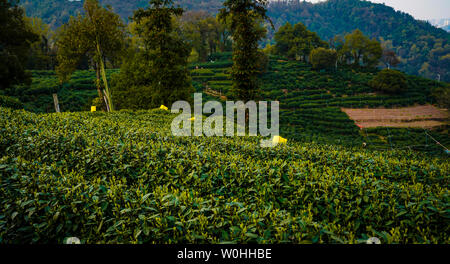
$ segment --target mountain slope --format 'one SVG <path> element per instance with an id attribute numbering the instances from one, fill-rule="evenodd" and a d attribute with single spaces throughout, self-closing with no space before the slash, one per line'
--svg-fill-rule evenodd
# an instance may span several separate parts
<path id="1" fill-rule="evenodd" d="M 22 5 L 26 10 L 27 16 L 36 16 L 42 18 L 45 22 L 49 24 L 54 28 L 58 27 L 62 24 L 68 21 L 71 15 L 76 15 L 77 13 L 82 11 L 83 1 L 53 0 L 21 0 Z M 126 20 L 133 15 L 133 11 L 139 8 L 144 8 L 148 6 L 149 0 L 129 0 L 125 1 L 121 0 L 99 0 L 105 6 L 110 5 L 116 13 L 117 13 L 125 20 Z M 222 1 L 218 0 L 177 0 L 176 3 L 189 10 L 204 10 L 213 13 L 222 7 Z"/>
<path id="2" fill-rule="evenodd" d="M 405 13 L 396 11 L 392 8 L 381 4 L 375 4 L 367 1 L 351 0 L 331 0 L 315 4 L 294 1 L 290 3 L 281 2 L 272 4 L 268 14 L 273 18 L 276 28 L 287 22 L 294 23 L 301 21 L 312 31 L 317 32 L 324 40 L 329 40 L 336 35 L 350 32 L 358 28 L 367 35 L 383 41 L 386 45 L 391 47 L 402 59 L 399 69 L 410 74 L 418 74 L 435 80 L 440 73 L 442 80 L 450 81 L 450 34 L 444 30 L 436 28 L 427 22 L 415 20 L 412 16 Z"/>

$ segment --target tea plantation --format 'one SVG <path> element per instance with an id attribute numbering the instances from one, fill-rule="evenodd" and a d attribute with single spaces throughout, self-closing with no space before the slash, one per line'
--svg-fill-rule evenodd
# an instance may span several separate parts
<path id="1" fill-rule="evenodd" d="M 12 95 L 17 98 L 23 103 L 26 110 L 39 113 L 44 113 L 55 112 L 54 107 L 52 94 L 57 92 L 61 111 L 86 111 L 90 109 L 92 99 L 98 97 L 98 95 L 95 84 L 95 71 L 83 70 L 76 71 L 68 82 L 61 85 L 54 71 L 37 70 L 31 71 L 32 75 L 32 81 L 31 85 L 24 85 L 16 86 Z M 107 70 L 107 78 L 119 70 Z"/>
<path id="2" fill-rule="evenodd" d="M 424 152 L 434 155 L 446 155 L 442 147 L 438 145 L 421 129 L 398 128 L 394 129 L 366 129 L 362 132 L 347 115 L 341 111 L 341 107 L 352 108 L 400 107 L 421 104 L 435 103 L 436 99 L 432 95 L 432 89 L 446 84 L 414 76 L 407 76 L 409 88 L 405 93 L 398 95 L 385 95 L 376 93 L 368 84 L 375 74 L 375 70 L 343 68 L 332 71 L 314 71 L 309 64 L 292 61 L 285 61 L 282 57 L 271 56 L 268 61 L 267 70 L 261 77 L 261 100 L 280 100 L 281 108 L 280 118 L 282 136 L 299 142 L 315 142 L 323 144 L 336 144 L 348 146 L 361 146 L 366 142 L 368 148 L 375 150 L 406 149 L 407 148 Z M 61 111 L 89 111 L 92 100 L 98 95 L 94 84 L 95 71 L 84 71 L 76 71 L 68 83 L 60 85 L 54 71 L 33 71 L 33 82 L 30 86 L 24 85 L 17 87 L 13 95 L 21 101 L 25 109 L 33 112 L 42 113 L 54 112 L 52 93 L 58 93 Z M 214 100 L 234 100 L 231 90 L 231 53 L 217 53 L 210 56 L 209 62 L 192 64 L 190 66 L 193 85 L 196 92 L 203 92 L 203 101 Z M 450 147 L 449 124 L 426 132 L 445 146 Z M 108 78 L 119 70 L 107 70 Z M 0 100 L 0 106 L 11 107 Z"/>
<path id="3" fill-rule="evenodd" d="M 438 157 L 410 151 L 372 151 L 356 148 L 292 142 L 272 148 L 260 148 L 259 138 L 237 137 L 229 138 L 173 137 L 170 132 L 170 122 L 174 116 L 162 110 L 154 110 L 137 112 L 36 114 L 25 111 L 0 108 L 0 243 L 62 243 L 64 238 L 76 236 L 84 243 L 365 243 L 368 237 L 379 237 L 383 243 L 449 243 L 449 187 L 450 164 L 447 157 Z"/>
<path id="4" fill-rule="evenodd" d="M 376 74 L 376 70 L 359 69 L 358 71 L 345 67 L 332 71 L 314 71 L 309 64 L 292 61 L 286 61 L 279 57 L 271 56 L 265 73 L 261 75 L 261 100 L 279 100 L 281 109 L 280 117 L 281 125 L 281 134 L 289 139 L 301 142 L 317 142 L 323 144 L 337 144 L 349 146 L 360 146 L 365 142 L 368 148 L 375 150 L 392 149 L 413 149 L 435 155 L 444 154 L 443 148 L 435 143 L 426 133 L 446 146 L 450 146 L 449 124 L 429 131 L 421 129 L 396 128 L 392 129 L 381 128 L 360 130 L 352 120 L 343 112 L 341 108 L 354 108 L 401 107 L 436 103 L 436 99 L 432 95 L 432 90 L 446 84 L 414 76 L 407 76 L 409 89 L 400 95 L 384 95 L 375 92 L 368 84 Z M 229 99 L 234 100 L 231 91 L 231 53 L 219 53 L 211 55 L 210 62 L 195 64 L 191 66 L 194 85 L 197 91 L 206 94 L 206 99 L 223 100 Z"/>

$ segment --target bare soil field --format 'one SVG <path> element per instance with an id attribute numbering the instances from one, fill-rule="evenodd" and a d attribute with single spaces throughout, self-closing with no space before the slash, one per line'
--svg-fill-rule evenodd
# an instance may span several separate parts
<path id="1" fill-rule="evenodd" d="M 409 127 L 430 128 L 443 125 L 449 120 L 449 112 L 444 109 L 440 109 L 431 105 L 427 105 L 423 106 L 418 106 L 402 108 L 388 109 L 379 108 L 375 109 L 356 109 L 342 108 L 341 110 L 344 112 L 362 128 L 383 127 Z"/>

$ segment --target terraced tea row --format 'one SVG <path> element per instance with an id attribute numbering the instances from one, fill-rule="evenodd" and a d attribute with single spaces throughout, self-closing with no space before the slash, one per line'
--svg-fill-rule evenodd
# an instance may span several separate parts
<path id="1" fill-rule="evenodd" d="M 0 238 L 2 243 L 61 243 L 67 237 L 77 236 L 85 243 L 223 243 L 228 242 L 251 243 L 352 243 L 365 242 L 368 237 L 378 236 L 384 243 L 449 243 L 449 196 L 448 191 L 450 170 L 447 158 L 432 157 L 409 151 L 395 151 L 375 152 L 353 148 L 293 142 L 274 148 L 260 148 L 259 138 L 245 137 L 222 138 L 218 137 L 173 137 L 170 132 L 170 122 L 174 116 L 162 110 L 142 111 L 137 112 L 37 114 L 0 108 Z"/>

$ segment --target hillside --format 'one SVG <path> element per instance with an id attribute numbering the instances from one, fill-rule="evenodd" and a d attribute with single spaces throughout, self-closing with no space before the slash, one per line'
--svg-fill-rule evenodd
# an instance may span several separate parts
<path id="1" fill-rule="evenodd" d="M 68 21 L 69 18 L 82 11 L 83 1 L 53 0 L 22 0 L 21 3 L 27 12 L 27 15 L 34 16 L 42 18 L 44 22 L 50 24 L 52 28 L 56 28 Z M 132 16 L 134 11 L 139 8 L 144 8 L 148 6 L 149 0 L 129 0 L 125 1 L 121 0 L 101 0 L 100 2 L 105 5 L 110 5 L 116 13 L 117 13 L 125 20 Z M 214 13 L 222 6 L 222 1 L 218 0 L 177 0 L 176 3 L 189 10 L 202 10 Z"/>
<path id="2" fill-rule="evenodd" d="M 377 93 L 367 84 L 373 77 L 376 71 L 358 71 L 348 68 L 341 68 L 337 71 L 326 72 L 313 70 L 309 64 L 292 61 L 286 61 L 273 56 L 269 61 L 267 72 L 261 76 L 261 99 L 279 101 L 281 109 L 280 118 L 282 135 L 300 142 L 319 142 L 323 144 L 333 144 L 355 146 L 361 146 L 365 141 L 371 149 L 407 148 L 412 145 L 417 150 L 443 154 L 443 149 L 439 146 L 435 145 L 422 128 L 367 128 L 362 131 L 350 117 L 343 112 L 341 108 L 377 108 L 384 107 L 389 108 L 431 104 L 436 103 L 436 99 L 432 94 L 432 90 L 445 84 L 414 76 L 407 76 L 409 88 L 407 92 L 397 95 L 389 95 Z M 217 54 L 210 57 L 215 63 L 203 63 L 191 65 L 193 82 L 197 92 L 203 92 L 217 100 L 233 99 L 231 92 L 231 82 L 230 69 L 232 65 L 231 54 Z M 448 118 L 444 118 L 442 125 L 432 129 L 429 133 L 445 145 L 450 145 L 450 138 L 448 134 Z"/>
<path id="3" fill-rule="evenodd" d="M 276 29 L 288 22 L 292 24 L 302 22 L 311 30 L 318 33 L 320 37 L 327 41 L 337 35 L 348 33 L 358 28 L 366 35 L 382 40 L 400 56 L 403 62 L 397 68 L 407 73 L 434 79 L 440 74 L 441 80 L 450 81 L 450 33 L 435 27 L 427 22 L 415 20 L 411 15 L 396 11 L 392 8 L 381 4 L 375 4 L 368 1 L 352 0 L 329 0 L 329 1 L 313 4 L 304 1 L 280 2 L 272 2 L 269 7 L 269 15 L 274 23 Z M 57 27 L 68 20 L 68 18 L 81 10 L 82 2 L 69 2 L 65 0 L 55 0 L 50 4 L 48 0 L 41 0 L 35 1 L 25 0 L 21 1 L 29 16 L 37 16 L 43 18 L 44 22 L 51 24 L 53 28 Z M 102 3 L 110 5 L 125 19 L 132 15 L 132 11 L 147 4 L 147 0 L 124 1 L 114 0 L 103 0 Z M 205 10 L 215 14 L 223 2 L 219 0 L 200 0 L 192 1 L 182 0 L 177 3 L 189 10 Z M 273 30 L 269 31 L 269 38 L 273 37 Z"/>
<path id="4" fill-rule="evenodd" d="M 1 243 L 62 243 L 64 238 L 76 235 L 84 243 L 299 243 L 365 243 L 368 237 L 379 237 L 383 243 L 449 243 L 448 222 L 448 183 L 450 172 L 448 157 L 438 158 L 407 151 L 393 151 L 381 152 L 313 144 L 298 144 L 293 142 L 273 148 L 260 148 L 259 138 L 237 137 L 226 138 L 174 137 L 170 134 L 170 123 L 173 116 L 161 110 L 141 111 L 136 112 L 37 114 L 0 108 L 0 206 L 2 213 L 0 220 Z"/>
<path id="5" fill-rule="evenodd" d="M 61 107 L 61 111 L 84 111 L 90 109 L 92 99 L 98 96 L 94 80 L 95 80 L 95 72 L 87 70 L 78 70 L 72 75 L 70 80 L 62 85 L 60 85 L 58 77 L 56 75 L 55 71 L 36 70 L 31 72 L 32 74 L 32 81 L 31 85 L 24 85 L 16 86 L 12 95 L 24 103 L 24 108 L 29 111 L 41 113 L 46 113 L 53 112 L 54 108 L 52 94 L 57 93 L 59 98 L 59 102 Z M 110 78 L 111 74 L 115 73 L 119 70 L 107 70 L 107 77 Z"/>
<path id="6" fill-rule="evenodd" d="M 390 7 L 380 4 L 375 4 L 368 1 L 350 0 L 330 0 L 315 4 L 297 1 L 290 3 L 277 2 L 272 4 L 269 13 L 277 27 L 287 22 L 294 23 L 301 21 L 312 31 L 317 32 L 323 39 L 328 40 L 339 34 L 351 32 L 358 27 L 366 35 L 382 40 L 400 56 L 402 61 L 398 68 L 406 73 L 424 76 L 433 79 L 437 79 L 437 74 L 441 74 L 441 80 L 450 81 L 450 33 L 435 27 L 427 22 L 415 20 L 411 15 L 397 11 Z"/>
<path id="7" fill-rule="evenodd" d="M 425 131 L 420 128 L 366 128 L 362 131 L 356 124 L 342 109 L 393 107 L 405 107 L 419 105 L 436 104 L 436 98 L 431 94 L 434 89 L 445 84 L 413 76 L 408 76 L 409 90 L 403 94 L 395 95 L 378 94 L 368 84 L 376 72 L 341 68 L 337 71 L 322 72 L 314 70 L 308 64 L 292 61 L 287 61 L 271 56 L 266 73 L 261 76 L 261 99 L 280 101 L 281 111 L 280 116 L 282 136 L 301 142 L 319 142 L 323 144 L 334 144 L 359 147 L 366 141 L 368 148 L 381 150 L 414 146 L 414 149 L 436 154 L 443 154 L 443 149 L 432 141 L 426 132 L 446 146 L 450 146 L 450 137 L 448 137 L 448 118 L 430 119 L 437 124 L 430 130 Z M 33 71 L 33 82 L 31 86 L 22 85 L 17 88 L 14 96 L 24 103 L 26 110 L 41 113 L 49 113 L 54 112 L 52 93 L 58 93 L 61 111 L 89 111 L 92 100 L 98 95 L 94 84 L 95 71 L 77 71 L 69 82 L 61 87 L 54 71 Z M 231 92 L 231 77 L 230 73 L 232 64 L 230 53 L 216 53 L 211 58 L 214 62 L 195 64 L 190 65 L 193 84 L 197 92 L 204 93 L 204 103 L 208 100 L 233 100 Z M 415 117 L 416 121 L 426 121 L 429 117 Z M 109 77 L 118 70 L 108 70 Z"/>

